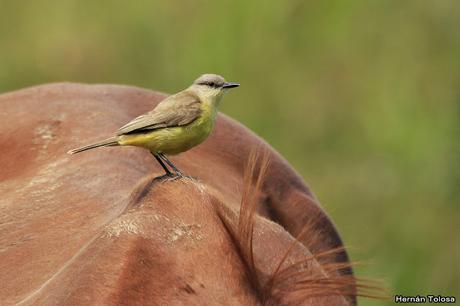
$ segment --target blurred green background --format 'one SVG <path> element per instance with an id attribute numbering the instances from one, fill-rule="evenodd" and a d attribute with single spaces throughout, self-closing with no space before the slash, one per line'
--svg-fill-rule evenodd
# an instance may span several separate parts
<path id="1" fill-rule="evenodd" d="M 230 94 L 222 105 L 222 111 L 242 122 L 267 140 L 289 160 L 311 186 L 336 223 L 348 246 L 353 260 L 369 263 L 357 269 L 357 275 L 384 279 L 393 293 L 406 295 L 429 294 L 460 295 L 460 1 L 393 0 L 379 1 L 103 1 L 0 1 L 0 93 L 42 83 L 61 81 L 129 84 L 167 92 L 175 92 L 185 87 L 201 73 L 212 72 L 222 74 L 229 80 L 242 83 L 242 87 Z M 388 305 L 394 303 L 362 300 L 360 305 Z"/>

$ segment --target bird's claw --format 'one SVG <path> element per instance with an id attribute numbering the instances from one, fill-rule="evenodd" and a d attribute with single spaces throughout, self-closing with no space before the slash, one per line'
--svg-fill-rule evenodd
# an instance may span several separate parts
<path id="1" fill-rule="evenodd" d="M 158 177 L 159 180 L 164 181 L 168 181 L 177 179 L 177 176 L 173 173 L 170 172 Z"/>
<path id="2" fill-rule="evenodd" d="M 195 178 L 191 176 L 186 175 L 179 171 L 176 171 L 174 175 L 175 175 L 175 179 L 180 179 L 184 178 L 192 180 L 195 180 Z"/>
<path id="3" fill-rule="evenodd" d="M 174 172 L 176 173 L 169 172 L 171 173 L 167 173 L 157 178 L 165 182 L 166 181 L 172 181 L 184 178 L 193 179 L 194 179 L 193 177 L 185 175 L 180 172 Z"/>

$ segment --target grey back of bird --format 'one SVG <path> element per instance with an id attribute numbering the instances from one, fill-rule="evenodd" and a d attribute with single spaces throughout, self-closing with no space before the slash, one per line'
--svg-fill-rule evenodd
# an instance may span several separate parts
<path id="1" fill-rule="evenodd" d="M 156 129 L 181 126 L 189 124 L 199 117 L 201 113 L 201 102 L 197 96 L 193 93 L 191 91 L 185 90 L 167 98 L 158 104 L 153 110 L 134 119 L 116 131 L 118 135 L 149 132 Z"/>

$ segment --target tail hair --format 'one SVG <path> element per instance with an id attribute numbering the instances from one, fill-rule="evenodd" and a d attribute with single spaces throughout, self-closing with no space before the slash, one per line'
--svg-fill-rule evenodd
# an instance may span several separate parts
<path id="1" fill-rule="evenodd" d="M 114 146 L 118 145 L 118 142 L 116 137 L 112 137 L 95 143 L 78 148 L 70 150 L 66 153 L 70 154 L 74 154 L 78 153 L 95 148 L 100 147 L 110 146 Z"/>

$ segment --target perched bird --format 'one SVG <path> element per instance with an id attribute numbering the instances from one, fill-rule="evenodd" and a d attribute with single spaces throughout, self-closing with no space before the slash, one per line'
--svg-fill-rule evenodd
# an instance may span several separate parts
<path id="1" fill-rule="evenodd" d="M 176 177 L 182 177 L 182 173 L 165 155 L 174 155 L 188 150 L 204 141 L 209 135 L 213 129 L 219 104 L 225 92 L 230 88 L 239 87 L 237 83 L 226 82 L 222 76 L 211 74 L 204 74 L 194 81 L 192 85 L 184 90 L 168 97 L 159 103 L 153 110 L 134 119 L 119 129 L 113 137 L 79 148 L 68 151 L 70 155 L 98 147 L 113 146 L 138 146 L 148 149 L 166 172 L 165 176 Z M 166 164 L 171 168 L 172 173 Z"/>

